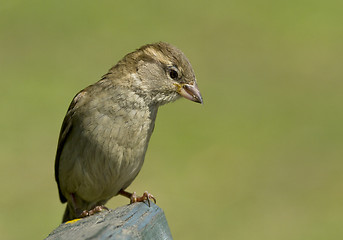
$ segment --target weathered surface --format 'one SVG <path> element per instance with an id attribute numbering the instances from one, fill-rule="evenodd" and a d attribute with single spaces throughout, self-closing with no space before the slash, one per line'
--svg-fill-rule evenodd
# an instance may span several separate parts
<path id="1" fill-rule="evenodd" d="M 49 235 L 45 240 L 70 239 L 132 239 L 162 239 L 166 240 L 172 238 L 163 210 L 150 201 L 151 206 L 150 207 L 145 203 L 137 203 L 121 207 L 114 210 L 106 211 L 75 221 L 75 220 L 62 224 L 52 232 Z"/>

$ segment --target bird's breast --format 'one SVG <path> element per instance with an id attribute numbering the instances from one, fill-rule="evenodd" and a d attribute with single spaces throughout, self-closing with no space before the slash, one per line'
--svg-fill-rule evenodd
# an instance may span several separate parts
<path id="1" fill-rule="evenodd" d="M 62 154 L 62 158 L 72 158 L 60 163 L 70 166 L 66 167 L 61 166 L 61 170 L 66 169 L 69 177 L 68 192 L 76 192 L 84 199 L 90 201 L 94 199 L 104 199 L 109 198 L 117 194 L 120 189 L 125 188 L 131 183 L 141 169 L 151 134 L 153 130 L 156 113 L 148 108 L 124 108 L 114 104 L 109 108 L 104 108 L 100 109 L 94 108 L 86 113 L 81 112 L 76 125 L 73 130 L 72 136 L 68 141 Z"/>

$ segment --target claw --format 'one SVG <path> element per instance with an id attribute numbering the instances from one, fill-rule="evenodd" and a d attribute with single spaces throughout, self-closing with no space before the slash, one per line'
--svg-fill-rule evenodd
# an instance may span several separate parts
<path id="1" fill-rule="evenodd" d="M 98 206 L 96 206 L 92 209 L 90 210 L 86 210 L 82 211 L 81 215 L 80 213 L 80 218 L 82 218 L 93 215 L 104 210 L 109 210 L 106 206 L 102 205 Z"/>
<path id="2" fill-rule="evenodd" d="M 141 197 L 145 200 L 142 201 L 147 200 L 148 202 L 149 208 L 150 206 L 150 199 L 152 199 L 156 205 L 156 200 L 154 196 L 146 191 L 142 194 L 144 195 Z"/>
<path id="3" fill-rule="evenodd" d="M 134 192 L 131 194 L 123 190 L 122 190 L 118 193 L 120 194 L 129 198 L 130 198 L 130 204 L 137 202 L 144 202 L 146 199 L 148 202 L 149 208 L 150 206 L 150 200 L 152 199 L 156 205 L 156 200 L 154 196 L 146 191 L 145 191 L 141 197 L 137 196 L 136 192 Z"/>

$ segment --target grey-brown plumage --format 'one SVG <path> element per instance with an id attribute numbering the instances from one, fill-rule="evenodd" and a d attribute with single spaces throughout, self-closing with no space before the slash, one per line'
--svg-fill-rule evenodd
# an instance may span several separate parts
<path id="1" fill-rule="evenodd" d="M 55 176 L 58 186 L 61 203 L 68 202 L 63 219 L 64 222 L 77 217 L 85 210 L 90 210 L 97 206 L 105 204 L 108 200 L 129 186 L 141 169 L 150 138 L 153 131 L 158 107 L 177 99 L 181 96 L 196 102 L 202 103 L 202 99 L 196 84 L 195 75 L 189 62 L 183 53 L 175 47 L 167 43 L 159 42 L 160 43 L 146 45 L 127 55 L 106 73 L 101 80 L 79 92 L 72 101 L 63 122 L 58 144 L 55 165 Z"/>

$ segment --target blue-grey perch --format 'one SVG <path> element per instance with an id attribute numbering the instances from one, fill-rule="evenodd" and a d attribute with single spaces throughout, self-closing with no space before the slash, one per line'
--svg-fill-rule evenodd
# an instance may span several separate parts
<path id="1" fill-rule="evenodd" d="M 150 201 L 150 208 L 147 203 L 136 203 L 118 208 L 114 210 L 106 211 L 101 212 L 89 217 L 83 218 L 79 220 L 73 220 L 62 224 L 52 232 L 49 235 L 45 240 L 70 239 L 118 239 L 161 239 L 166 240 L 172 238 L 163 210 Z"/>

